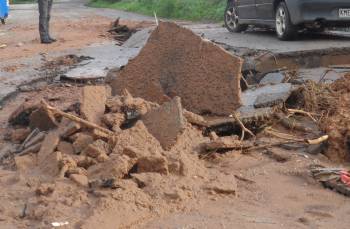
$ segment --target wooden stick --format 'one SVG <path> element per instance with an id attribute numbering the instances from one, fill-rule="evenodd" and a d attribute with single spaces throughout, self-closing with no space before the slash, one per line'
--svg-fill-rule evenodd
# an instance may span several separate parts
<path id="1" fill-rule="evenodd" d="M 244 138 L 245 132 L 249 133 L 252 137 L 255 137 L 254 133 L 245 127 L 241 120 L 238 117 L 236 113 L 233 113 L 233 116 L 234 118 L 237 122 L 241 128 L 242 129 L 241 140 L 241 142 Z"/>
<path id="2" fill-rule="evenodd" d="M 288 109 L 287 108 L 288 112 L 295 114 L 296 113 L 305 115 L 309 117 L 315 122 L 317 122 L 317 121 L 311 114 L 311 113 L 301 110 L 295 109 Z"/>
<path id="3" fill-rule="evenodd" d="M 256 150 L 261 149 L 267 148 L 275 146 L 278 146 L 286 144 L 301 143 L 312 145 L 316 145 L 328 140 L 329 136 L 327 135 L 323 135 L 325 136 L 321 136 L 320 138 L 308 140 L 309 139 L 292 140 L 280 142 L 264 144 L 265 145 L 254 146 L 249 148 L 243 149 L 246 151 Z"/>
<path id="4" fill-rule="evenodd" d="M 115 135 L 115 133 L 107 129 L 97 125 L 93 123 L 86 120 L 80 118 L 71 114 L 64 112 L 58 109 L 53 107 L 48 104 L 43 100 L 42 99 L 41 103 L 46 110 L 50 112 L 52 112 L 68 119 L 72 121 L 76 122 L 85 126 L 89 128 L 91 128 L 99 130 L 111 136 L 111 137 Z"/>

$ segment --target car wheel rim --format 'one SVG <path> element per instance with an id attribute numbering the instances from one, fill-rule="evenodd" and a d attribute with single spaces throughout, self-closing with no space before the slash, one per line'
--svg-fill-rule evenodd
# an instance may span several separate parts
<path id="1" fill-rule="evenodd" d="M 277 32 L 279 35 L 283 35 L 285 33 L 286 27 L 286 13 L 284 9 L 283 8 L 279 8 L 277 11 L 276 16 L 276 28 Z"/>
<path id="2" fill-rule="evenodd" d="M 238 16 L 234 7 L 230 7 L 226 12 L 225 16 L 225 20 L 227 25 L 230 29 L 235 29 L 237 27 L 238 23 Z"/>

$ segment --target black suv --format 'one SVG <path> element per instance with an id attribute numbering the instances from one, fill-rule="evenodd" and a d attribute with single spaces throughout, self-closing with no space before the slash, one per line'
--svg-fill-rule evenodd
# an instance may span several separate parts
<path id="1" fill-rule="evenodd" d="M 315 31 L 321 31 L 328 27 L 350 27 L 350 0 L 228 0 L 225 12 L 225 25 L 230 32 L 240 32 L 246 30 L 249 25 L 254 25 L 275 28 L 278 38 L 282 40 L 290 40 L 296 35 L 299 30 L 303 29 L 307 29 Z"/>

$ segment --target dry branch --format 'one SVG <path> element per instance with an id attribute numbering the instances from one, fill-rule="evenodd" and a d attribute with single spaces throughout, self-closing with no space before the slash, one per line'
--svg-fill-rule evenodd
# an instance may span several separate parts
<path id="1" fill-rule="evenodd" d="M 115 133 L 107 129 L 78 117 L 68 113 L 62 111 L 58 109 L 53 107 L 48 104 L 43 100 L 42 99 L 41 103 L 45 109 L 49 112 L 54 112 L 52 113 L 57 114 L 70 120 L 76 122 L 89 128 L 96 129 L 111 136 L 115 135 Z"/>

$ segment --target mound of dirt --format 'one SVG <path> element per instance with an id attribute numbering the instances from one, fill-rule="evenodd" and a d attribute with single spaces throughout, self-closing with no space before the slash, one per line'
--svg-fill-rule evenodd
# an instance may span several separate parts
<path id="1" fill-rule="evenodd" d="M 13 155 L 15 170 L 11 172 L 0 171 L 0 185 L 5 188 L 0 189 L 0 195 L 7 195 L 4 205 L 13 202 L 16 206 L 3 209 L 0 204 L 0 210 L 8 225 L 19 227 L 50 227 L 52 222 L 69 221 L 69 227 L 90 228 L 102 228 L 130 226 L 143 219 L 159 212 L 165 213 L 186 209 L 186 200 L 193 200 L 201 196 L 206 197 L 213 194 L 235 196 L 237 191 L 237 185 L 233 174 L 214 172 L 207 168 L 204 161 L 199 159 L 200 145 L 210 140 L 198 128 L 191 125 L 185 118 L 179 97 L 160 106 L 140 98 L 135 98 L 126 91 L 122 95 L 111 97 L 97 102 L 106 106 L 104 112 L 100 109 L 88 109 L 89 115 L 94 118 L 90 123 L 100 123 L 100 128 L 108 130 L 111 135 L 98 135 L 92 126 L 88 127 L 83 123 L 77 123 L 66 118 L 61 118 L 56 113 L 52 117 L 58 126 L 41 132 L 35 128 L 29 135 L 26 131 L 25 137 L 16 139 L 18 154 Z M 87 90 L 105 96 L 102 86 L 87 86 L 82 89 L 80 101 L 88 107 L 96 102 L 90 99 L 92 93 L 82 93 Z M 32 100 L 26 101 L 28 114 L 39 110 L 45 114 L 44 105 L 36 105 Z M 167 127 L 171 129 L 170 139 L 162 139 L 160 133 L 165 132 Z M 162 130 L 157 130 L 157 117 L 163 117 L 167 122 L 158 126 Z M 67 111 L 72 115 L 87 116 L 84 112 L 75 110 Z M 22 122 L 20 131 L 28 129 L 30 123 Z M 168 141 L 172 143 L 163 148 L 160 141 Z M 18 219 L 18 212 L 22 213 Z M 145 125 L 142 120 L 147 120 Z"/>
<path id="2" fill-rule="evenodd" d="M 242 59 L 232 55 L 211 42 L 204 40 L 189 30 L 169 22 L 162 22 L 152 33 L 148 41 L 137 57 L 129 62 L 118 74 L 111 83 L 113 95 L 120 94 L 126 89 L 136 96 L 154 102 L 161 104 L 176 96 L 181 97 L 183 106 L 188 110 L 198 113 L 212 113 L 222 115 L 228 115 L 241 105 L 240 96 L 241 91 L 240 86 Z"/>

